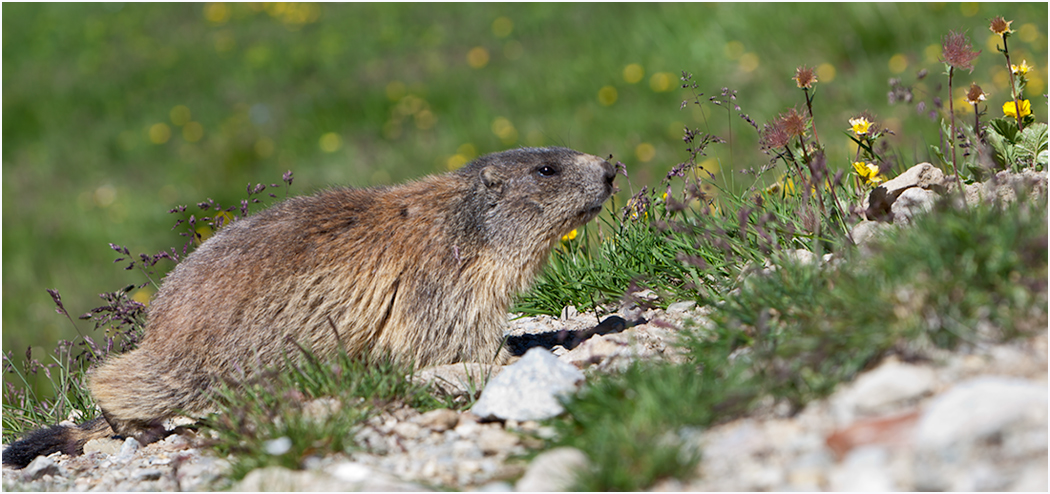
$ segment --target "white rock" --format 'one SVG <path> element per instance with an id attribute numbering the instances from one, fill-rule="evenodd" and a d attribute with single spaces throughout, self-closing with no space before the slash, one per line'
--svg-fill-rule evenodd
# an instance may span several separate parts
<path id="1" fill-rule="evenodd" d="M 253 470 L 243 480 L 232 487 L 231 491 L 247 492 L 254 491 L 276 492 L 301 491 L 331 492 L 338 491 L 419 491 L 423 490 L 420 486 L 400 481 L 362 466 L 348 466 L 344 463 L 334 467 L 332 476 L 323 472 L 305 471 L 294 471 L 281 467 L 269 467 Z"/>
<path id="2" fill-rule="evenodd" d="M 490 455 L 509 450 L 519 443 L 519 437 L 514 434 L 505 431 L 497 427 L 486 427 L 481 433 L 477 440 L 477 444 L 484 454 Z"/>
<path id="3" fill-rule="evenodd" d="M 931 191 L 916 187 L 903 190 L 891 206 L 891 211 L 893 218 L 895 224 L 909 224 L 916 215 L 931 211 L 938 195 Z"/>
<path id="4" fill-rule="evenodd" d="M 507 367 L 486 386 L 477 402 L 470 410 L 476 415 L 483 418 L 495 418 L 505 420 L 540 420 L 556 416 L 564 410 L 558 398 L 576 390 L 578 383 L 584 380 L 583 373 L 571 365 L 561 361 L 547 350 L 536 347 L 531 349 L 517 362 Z"/>
<path id="5" fill-rule="evenodd" d="M 851 231 L 851 237 L 855 245 L 860 245 L 884 235 L 893 228 L 893 225 L 877 221 L 863 220 L 855 225 Z"/>
<path id="6" fill-rule="evenodd" d="M 344 462 L 333 467 L 331 471 L 332 475 L 338 479 L 348 482 L 355 483 L 363 482 L 375 474 L 369 467 L 355 462 Z"/>
<path id="7" fill-rule="evenodd" d="M 422 429 L 419 425 L 411 422 L 399 422 L 393 427 L 393 432 L 399 436 L 406 439 L 414 439 L 420 436 Z"/>
<path id="8" fill-rule="evenodd" d="M 140 469 L 133 474 L 132 478 L 137 481 L 152 481 L 160 479 L 164 473 L 158 469 Z"/>
<path id="9" fill-rule="evenodd" d="M 877 368 L 858 377 L 849 390 L 849 396 L 855 412 L 864 413 L 879 412 L 899 403 L 919 398 L 932 391 L 936 383 L 935 373 L 931 368 L 901 363 L 895 360 L 888 360 Z"/>
<path id="10" fill-rule="evenodd" d="M 804 249 L 794 249 L 796 250 L 788 251 L 786 257 L 802 265 L 811 265 L 817 262 L 817 256 L 811 251 Z"/>
<path id="11" fill-rule="evenodd" d="M 459 420 L 459 415 L 456 411 L 448 409 L 437 409 L 426 412 L 414 420 L 421 426 L 437 432 L 442 432 L 455 427 Z"/>
<path id="12" fill-rule="evenodd" d="M 673 303 L 668 306 L 667 311 L 670 312 L 687 312 L 691 310 L 697 306 L 696 301 L 682 301 Z"/>
<path id="13" fill-rule="evenodd" d="M 645 289 L 640 291 L 631 293 L 631 297 L 632 296 L 638 299 L 653 301 L 657 300 L 659 297 L 653 290 L 649 289 Z"/>
<path id="14" fill-rule="evenodd" d="M 130 459 L 138 451 L 141 446 L 139 442 L 134 437 L 129 437 L 124 440 L 117 458 L 124 460 Z"/>
<path id="15" fill-rule="evenodd" d="M 958 384 L 948 391 L 934 398 L 919 420 L 916 442 L 918 446 L 925 449 L 942 449 L 947 454 L 952 446 L 971 445 L 995 435 L 1000 435 L 1012 429 L 1047 431 L 1048 395 L 1046 383 L 998 377 L 979 377 Z"/>
<path id="16" fill-rule="evenodd" d="M 891 193 L 898 192 L 904 189 L 915 187 L 926 189 L 943 190 L 946 182 L 946 178 L 943 172 L 938 168 L 929 163 L 920 163 L 910 168 L 896 177 L 880 185 L 880 187 L 885 189 Z"/>
<path id="17" fill-rule="evenodd" d="M 567 447 L 558 447 L 537 455 L 529 465 L 525 473 L 515 486 L 515 490 L 521 492 L 555 492 L 571 490 L 578 474 L 589 467 L 589 461 L 586 455 L 578 449 Z"/>
<path id="18" fill-rule="evenodd" d="M 323 397 L 305 402 L 302 408 L 302 413 L 303 417 L 318 425 L 322 424 L 332 416 L 337 413 L 342 409 L 342 405 L 339 400 L 331 397 Z"/>
<path id="19" fill-rule="evenodd" d="M 893 481 L 888 468 L 889 460 L 889 452 L 886 448 L 877 446 L 864 446 L 852 450 L 846 457 L 840 465 L 833 469 L 829 476 L 830 490 L 835 491 L 885 492 L 898 490 Z"/>
<path id="20" fill-rule="evenodd" d="M 30 480 L 37 480 L 46 475 L 56 476 L 60 474 L 60 467 L 50 458 L 43 456 L 38 456 L 27 466 L 26 466 L 22 473 L 25 479 Z"/>
<path id="21" fill-rule="evenodd" d="M 573 349 L 558 356 L 559 360 L 573 365 L 582 368 L 592 364 L 600 362 L 608 358 L 619 354 L 626 349 L 625 345 L 620 335 L 594 335 Z"/>
<path id="22" fill-rule="evenodd" d="M 278 438 L 266 441 L 263 446 L 265 452 L 270 455 L 277 456 L 287 453 L 291 448 L 293 444 L 290 438 L 283 436 Z"/>
<path id="23" fill-rule="evenodd" d="M 924 189 L 939 193 L 944 192 L 949 183 L 954 183 L 954 177 L 949 179 L 936 167 L 928 163 L 921 163 L 911 168 L 893 179 L 886 182 L 875 188 L 871 192 L 863 201 L 861 206 L 864 211 L 869 210 L 869 206 L 873 206 L 879 211 L 869 211 L 875 214 L 876 218 L 868 216 L 868 219 L 875 219 L 882 214 L 889 213 L 885 208 L 892 206 L 904 191 L 913 188 Z"/>
<path id="24" fill-rule="evenodd" d="M 100 452 L 109 455 L 115 455 L 119 453 L 123 444 L 123 441 L 118 440 L 107 437 L 108 438 L 103 438 L 93 439 L 84 444 L 84 453 Z"/>
<path id="25" fill-rule="evenodd" d="M 490 482 L 483 485 L 477 489 L 477 492 L 513 492 L 514 490 L 513 485 L 507 482 L 503 481 L 493 481 L 495 482 Z"/>
<path id="26" fill-rule="evenodd" d="M 1021 472 L 1017 479 L 1007 490 L 1018 492 L 1047 492 L 1048 488 L 1048 464 L 1044 461 L 1039 463 L 1034 462 Z"/>

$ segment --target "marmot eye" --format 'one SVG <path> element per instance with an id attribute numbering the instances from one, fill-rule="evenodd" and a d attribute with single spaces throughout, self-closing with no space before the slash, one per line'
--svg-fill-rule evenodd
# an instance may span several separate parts
<path id="1" fill-rule="evenodd" d="M 558 173 L 557 169 L 550 166 L 542 166 L 537 170 L 540 175 L 547 177 L 555 175 Z"/>

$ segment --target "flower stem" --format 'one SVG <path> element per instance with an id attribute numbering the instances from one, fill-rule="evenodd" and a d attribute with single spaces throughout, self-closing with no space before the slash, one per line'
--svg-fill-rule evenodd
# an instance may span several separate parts
<path id="1" fill-rule="evenodd" d="M 815 143 L 819 146 L 820 145 L 819 140 L 815 126 L 815 119 L 813 115 L 812 106 L 812 96 L 808 90 L 808 88 L 803 88 L 806 99 L 806 103 L 809 116 L 811 123 L 811 127 L 813 134 Z"/>
<path id="2" fill-rule="evenodd" d="M 1015 114 L 1018 130 L 1022 130 L 1020 105 L 1016 89 L 1017 87 L 1015 80 L 1016 75 L 1014 74 L 1009 55 L 1007 43 L 1008 33 L 1003 33 L 1002 37 L 1003 43 L 1003 52 L 1006 59 L 1008 75 L 1010 74 L 1011 91 L 1015 107 Z"/>
<path id="3" fill-rule="evenodd" d="M 948 94 L 950 119 L 950 130 L 949 143 L 951 147 L 952 161 L 953 171 L 955 175 L 957 184 L 960 189 L 960 193 L 962 193 L 962 185 L 958 170 L 956 159 L 956 148 L 955 143 L 956 131 L 954 115 L 954 98 L 952 90 L 953 86 L 953 81 L 954 67 L 949 65 L 948 69 L 949 83 L 949 90 Z"/>
<path id="4" fill-rule="evenodd" d="M 979 141 L 982 137 L 979 121 L 980 111 L 977 103 L 973 103 L 973 108 L 975 115 L 974 134 Z"/>

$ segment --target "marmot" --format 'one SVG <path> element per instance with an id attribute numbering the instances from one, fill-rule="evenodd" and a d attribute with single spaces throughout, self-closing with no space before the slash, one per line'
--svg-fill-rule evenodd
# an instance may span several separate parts
<path id="1" fill-rule="evenodd" d="M 344 347 L 349 354 L 372 359 L 388 356 L 420 366 L 465 362 L 502 363 L 509 355 L 501 346 L 512 296 L 528 287 L 561 236 L 595 218 L 614 189 L 615 169 L 604 159 L 561 147 L 517 149 L 483 156 L 456 171 L 392 187 L 330 189 L 308 197 L 292 198 L 223 227 L 168 274 L 149 309 L 145 336 L 138 349 L 109 360 L 89 374 L 89 388 L 104 416 L 75 427 L 56 426 L 32 432 L 5 450 L 3 463 L 24 466 L 38 456 L 57 451 L 80 455 L 86 440 L 114 435 L 136 437 L 143 445 L 164 436 L 163 422 L 177 412 L 200 416 L 211 410 L 211 388 L 221 380 L 241 381 L 251 370 L 283 365 L 285 355 L 294 356 L 289 339 L 325 357 Z"/>

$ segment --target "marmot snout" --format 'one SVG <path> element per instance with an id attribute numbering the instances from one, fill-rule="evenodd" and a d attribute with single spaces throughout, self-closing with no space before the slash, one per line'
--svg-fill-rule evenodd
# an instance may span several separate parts
<path id="1" fill-rule="evenodd" d="M 307 197 L 292 198 L 222 228 L 170 273 L 150 306 L 146 334 L 139 348 L 105 363 L 90 376 L 90 388 L 112 430 L 96 425 L 36 431 L 66 452 L 79 452 L 89 435 L 123 434 L 147 443 L 164 432 L 158 425 L 176 412 L 204 415 L 210 408 L 211 388 L 216 382 L 241 380 L 258 368 L 283 365 L 285 356 L 298 356 L 289 339 L 325 357 L 340 349 L 373 360 L 387 355 L 422 366 L 468 361 L 498 364 L 506 359 L 506 350 L 499 351 L 511 298 L 528 287 L 561 236 L 594 218 L 613 191 L 614 168 L 606 160 L 564 148 L 525 148 L 483 156 L 459 170 L 398 186 L 361 189 L 335 188 Z M 5 452 L 4 463 L 27 463 L 44 450 L 31 435 Z"/>

